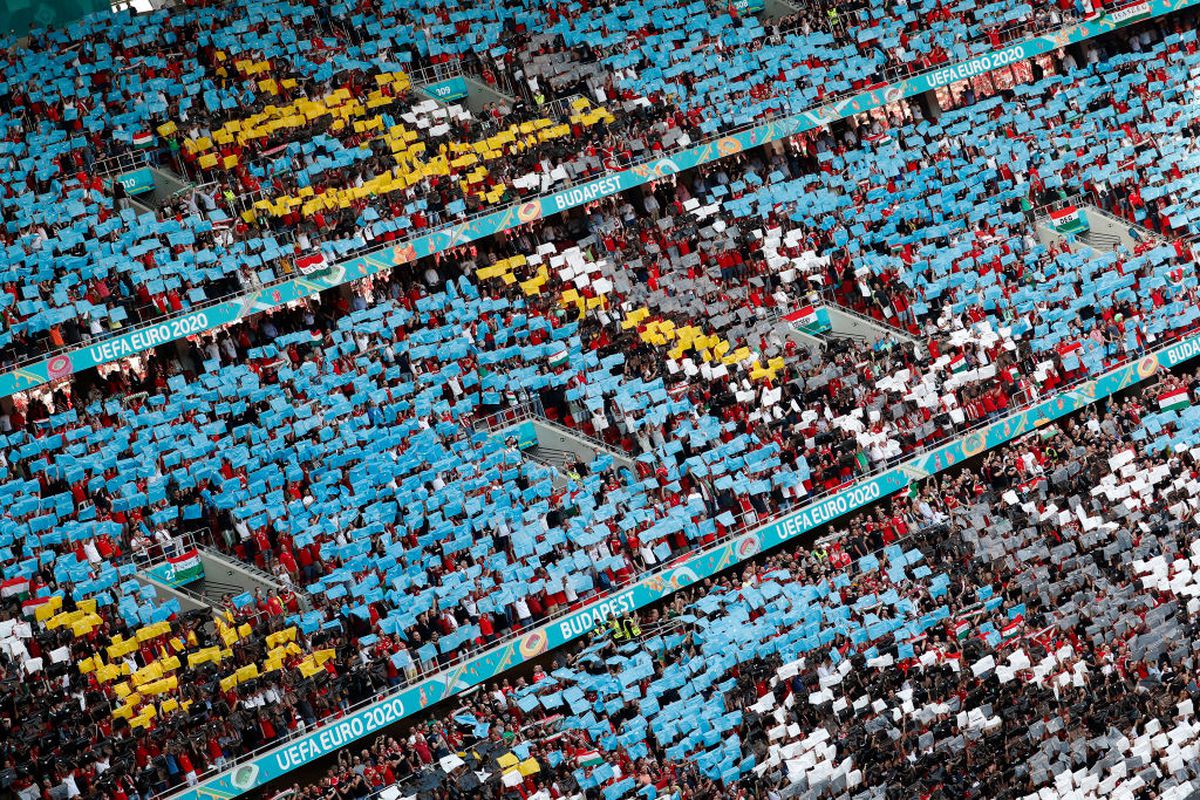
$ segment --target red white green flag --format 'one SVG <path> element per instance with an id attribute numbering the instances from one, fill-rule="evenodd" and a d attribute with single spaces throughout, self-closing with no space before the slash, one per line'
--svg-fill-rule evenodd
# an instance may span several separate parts
<path id="1" fill-rule="evenodd" d="M 815 307 L 808 305 L 786 315 L 785 319 L 802 326 L 811 324 L 816 322 L 817 317 Z"/>
<path id="2" fill-rule="evenodd" d="M 1101 10 L 1100 15 L 1105 17 L 1118 25 L 1123 25 L 1149 17 L 1151 13 L 1150 2 L 1141 2 L 1115 10 Z"/>
<path id="3" fill-rule="evenodd" d="M 1049 215 L 1054 229 L 1060 233 L 1080 233 L 1091 229 L 1084 211 L 1074 206 L 1068 206 L 1058 211 L 1051 211 Z"/>
<path id="4" fill-rule="evenodd" d="M 199 552 L 194 549 L 175 557 L 167 557 L 170 568 L 166 576 L 168 582 L 174 585 L 182 585 L 200 579 L 205 575 Z"/>
<path id="5" fill-rule="evenodd" d="M 307 275 L 324 268 L 327 262 L 322 252 L 316 252 L 296 257 L 294 261 L 297 268 L 302 273 Z"/>
<path id="6" fill-rule="evenodd" d="M 0 597 L 6 598 L 23 594 L 28 592 L 29 586 L 29 582 L 27 578 L 17 577 L 0 583 Z"/>
<path id="7" fill-rule="evenodd" d="M 561 366 L 565 366 L 569 359 L 569 351 L 566 346 L 560 343 L 558 348 L 551 353 L 548 358 L 548 363 L 551 368 L 556 368 Z"/>
<path id="8" fill-rule="evenodd" d="M 31 617 L 35 615 L 38 608 L 49 601 L 50 597 L 37 597 L 25 600 L 22 604 L 22 612 L 24 616 Z"/>
<path id="9" fill-rule="evenodd" d="M 1186 387 L 1180 387 L 1161 394 L 1158 399 L 1160 411 L 1167 411 L 1180 410 L 1190 406 L 1190 396 Z"/>

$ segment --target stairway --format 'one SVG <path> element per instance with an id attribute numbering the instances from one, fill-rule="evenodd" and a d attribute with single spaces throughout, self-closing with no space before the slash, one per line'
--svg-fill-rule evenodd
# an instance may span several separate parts
<path id="1" fill-rule="evenodd" d="M 240 586 L 233 583 L 217 580 L 206 576 L 206 577 L 192 584 L 187 588 L 200 595 L 213 604 L 219 606 L 226 595 L 235 596 L 240 594 L 245 590 Z"/>
<path id="2" fill-rule="evenodd" d="M 565 473 L 570 465 L 578 462 L 578 457 L 575 453 L 568 450 L 539 445 L 535 445 L 524 451 L 525 455 L 531 459 Z"/>
<path id="3" fill-rule="evenodd" d="M 1098 255 L 1109 253 L 1113 250 L 1114 246 L 1121 245 L 1123 240 L 1120 236 L 1092 229 L 1076 235 L 1076 240 L 1089 248 Z"/>
<path id="4" fill-rule="evenodd" d="M 849 308 L 839 305 L 827 297 L 825 307 L 828 312 L 832 328 L 830 334 L 857 341 L 903 341 L 913 342 L 917 341 L 910 333 Z"/>
<path id="5" fill-rule="evenodd" d="M 259 590 L 265 594 L 273 592 L 283 592 L 286 588 L 274 576 L 252 564 L 240 560 L 207 547 L 200 547 L 199 550 L 204 568 L 204 579 L 188 587 L 204 597 L 217 602 L 226 594 L 236 595 Z M 304 591 L 297 590 L 296 595 L 302 609 L 306 611 L 311 609 L 311 601 Z"/>

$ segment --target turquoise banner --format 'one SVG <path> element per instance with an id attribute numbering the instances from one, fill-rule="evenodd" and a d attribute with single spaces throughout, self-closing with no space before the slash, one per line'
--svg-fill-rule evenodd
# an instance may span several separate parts
<path id="1" fill-rule="evenodd" d="M 118 175 L 116 179 L 123 185 L 128 195 L 136 195 L 151 191 L 155 188 L 155 182 L 152 170 L 148 166 L 136 170 Z M 111 186 L 111 181 L 105 181 L 106 185 Z"/>
<path id="2" fill-rule="evenodd" d="M 731 6 L 740 14 L 756 14 L 761 12 L 765 9 L 765 4 L 764 0 L 733 0 Z"/>
<path id="3" fill-rule="evenodd" d="M 456 76 L 445 80 L 419 86 L 420 90 L 432 99 L 443 102 L 451 102 L 468 97 L 469 91 L 465 79 L 461 76 Z"/>
<path id="4" fill-rule="evenodd" d="M 497 431 L 490 436 L 501 443 L 506 442 L 511 438 L 515 437 L 517 449 L 525 450 L 538 444 L 537 430 L 532 420 L 526 420 L 518 424 Z"/>
<path id="5" fill-rule="evenodd" d="M 519 449 L 524 450 L 537 445 L 538 439 L 535 425 L 532 421 L 526 420 L 519 425 L 514 431 L 517 438 L 517 445 Z"/>
<path id="6" fill-rule="evenodd" d="M 641 185 L 658 178 L 707 163 L 905 98 L 1105 33 L 1134 21 L 1107 15 L 959 63 L 788 117 L 753 127 L 577 186 L 497 211 L 409 240 L 403 244 L 343 262 L 326 272 L 274 284 L 237 299 L 216 304 L 171 320 L 130 331 L 83 349 L 62 353 L 0 376 L 0 397 L 205 330 L 231 323 L 246 316 L 286 304 L 321 291 L 474 241 Z M 1199 3 L 1200 0 L 1151 0 L 1137 19 L 1163 14 Z"/>
<path id="7" fill-rule="evenodd" d="M 1200 355 L 1200 336 L 1195 336 L 1050 398 L 1026 410 L 988 424 L 962 438 L 813 503 L 640 582 L 439 675 L 381 699 L 371 705 L 181 793 L 181 800 L 228 799 L 263 785 L 461 691 L 489 680 L 529 659 L 587 635 L 597 620 L 643 607 L 767 550 L 785 544 L 820 526 L 906 488 L 910 484 L 1044 426 L 1061 417 L 1152 377 L 1159 371 Z"/>

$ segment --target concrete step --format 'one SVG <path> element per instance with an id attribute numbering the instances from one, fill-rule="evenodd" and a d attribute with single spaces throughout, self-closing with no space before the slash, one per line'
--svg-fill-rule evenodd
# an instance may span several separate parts
<path id="1" fill-rule="evenodd" d="M 885 340 L 899 340 L 915 342 L 915 337 L 908 333 L 897 328 L 878 321 L 868 316 L 827 301 L 825 306 L 828 311 L 833 334 L 838 336 L 874 342 Z"/>

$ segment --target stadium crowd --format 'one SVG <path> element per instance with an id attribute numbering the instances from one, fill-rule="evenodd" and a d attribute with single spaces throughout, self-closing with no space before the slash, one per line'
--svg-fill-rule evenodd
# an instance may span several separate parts
<path id="1" fill-rule="evenodd" d="M 890 7 L 868 2 L 840 9 L 816 6 L 765 26 L 754 16 L 665 0 L 656 7 L 555 9 L 546 27 L 543 7 L 512 3 L 447 8 L 441 4 L 187 2 L 140 14 L 125 11 L 7 40 L 6 77 L 0 97 L 4 179 L 11 192 L 2 200 L 7 272 L 0 362 L 10 364 L 298 274 L 321 253 L 330 260 L 382 240 L 401 239 L 477 212 L 653 157 L 768 113 L 803 110 L 838 95 L 1001 45 L 1011 36 L 1050 29 L 1092 12 L 1060 3 Z M 201 184 L 197 191 L 144 214 L 105 188 L 143 163 L 170 165 Z M 412 80 L 441 78 L 457 69 L 515 92 L 516 102 L 480 113 L 432 104 Z"/>
<path id="2" fill-rule="evenodd" d="M 632 639 L 603 630 L 544 670 L 482 688 L 447 714 L 343 754 L 324 781 L 291 790 L 291 797 L 654 797 L 707 798 L 812 796 L 865 797 L 891 792 L 934 797 L 1093 797 L 1134 796 L 1187 797 L 1196 787 L 1197 684 L 1194 679 L 1200 546 L 1188 524 L 1200 491 L 1194 467 L 1200 416 L 1191 404 L 1200 374 L 1162 380 L 1127 398 L 1042 430 L 986 456 L 978 471 L 932 479 L 883 510 L 851 517 L 835 542 L 767 557 L 752 567 L 680 592 L 669 605 L 646 616 Z"/>
<path id="3" fill-rule="evenodd" d="M 189 779 L 188 763 L 204 765 L 272 741 L 365 698 L 376 688 L 363 669 L 349 671 L 330 655 L 350 642 L 393 684 L 644 573 L 649 568 L 780 510 L 809 493 L 796 470 L 807 461 L 790 452 L 784 469 L 776 445 L 747 431 L 716 450 L 702 444 L 721 429 L 683 400 L 677 422 L 664 418 L 647 433 L 643 414 L 659 414 L 669 402 L 648 399 L 660 384 L 634 374 L 610 388 L 604 369 L 584 371 L 631 440 L 647 443 L 636 475 L 612 469 L 612 456 L 601 455 L 560 488 L 552 471 L 526 461 L 496 437 L 472 435 L 446 397 L 486 410 L 523 401 L 531 376 L 490 384 L 469 404 L 448 384 L 421 399 L 410 386 L 417 374 L 432 378 L 446 372 L 437 355 L 455 356 L 456 319 L 488 320 L 485 306 L 508 308 L 507 302 L 445 292 L 429 295 L 396 280 L 374 288 L 398 299 L 354 310 L 314 306 L 292 312 L 300 330 L 282 334 L 283 314 L 255 320 L 253 340 L 224 338 L 166 365 L 152 361 L 136 383 L 118 369 L 90 386 L 84 378 L 8 415 L 10 520 L 39 530 L 37 551 L 26 536 L 5 554 L 30 566 L 5 589 L 12 618 L 35 617 L 10 633 L 13 671 L 62 679 L 75 664 L 87 677 L 90 723 L 55 727 L 37 750 L 65 754 L 108 740 L 122 768 L 162 764 L 164 776 L 142 774 L 154 789 Z M 296 592 L 231 599 L 228 614 L 215 623 L 156 604 L 116 564 L 135 549 L 170 548 L 173 535 L 206 529 L 228 552 L 271 569 Z M 451 451 L 468 441 L 479 450 L 444 463 L 458 470 L 516 470 L 508 503 L 529 509 L 494 528 L 463 527 L 470 498 L 448 500 L 449 473 L 430 472 L 410 486 L 458 519 L 443 529 L 426 513 L 402 519 L 393 500 L 385 518 L 375 490 L 361 490 L 359 457 L 375 464 L 405 436 Z M 267 429 L 283 431 L 303 460 L 271 466 L 249 456 L 248 445 Z M 19 696 L 32 707 L 65 708 L 78 684 L 46 681 Z M 587 525 L 612 513 L 613 501 L 646 508 L 648 498 L 678 498 L 679 506 L 654 503 L 633 527 Z M 388 418 L 405 392 L 444 417 Z M 538 344 L 531 358 L 541 379 L 567 385 Z M 179 764 L 173 748 L 199 737 L 208 757 Z M 580 395 L 542 393 L 564 418 Z M 592 358 L 593 367 L 618 366 L 620 343 Z M 474 357 L 490 366 L 480 383 L 506 367 L 483 347 Z M 348 413 L 346 431 L 362 427 L 367 435 L 327 435 L 338 416 Z M 529 341 L 556 340 L 549 329 L 527 323 Z M 31 726 L 25 741 L 52 718 L 13 714 Z M 405 574 L 418 578 L 408 592 L 384 591 Z M 394 398 L 390 407 L 369 388 L 371 374 Z M 397 491 L 405 470 L 394 465 L 384 475 Z M 298 591 L 311 596 L 315 609 L 299 614 Z M 650 496 L 642 485 L 653 467 L 658 489 Z M 379 443 L 379 454 L 360 451 L 358 441 Z M 720 462 L 735 455 L 743 465 L 726 471 Z M 435 323 L 434 302 L 447 314 L 445 326 Z M 589 363 L 573 345 L 570 363 Z M 423 315 L 427 327 L 401 318 Z"/>
<path id="4" fill-rule="evenodd" d="M 1191 252 L 1195 30 L 1146 28 L 1089 62 L 927 120 L 905 103 L 544 220 L 369 281 L 17 397 L 2 406 L 0 680 L 5 683 L 1 783 L 21 796 L 146 798 L 189 783 L 240 755 L 320 724 L 384 689 L 408 682 L 1016 406 L 1104 370 L 1196 327 L 1197 283 Z M 1197 417 L 1184 409 L 1195 385 L 1167 383 L 1145 393 L 986 458 L 981 473 L 935 479 L 890 510 L 856 518 L 824 555 L 793 553 L 687 594 L 632 642 L 593 641 L 527 681 L 492 687 L 403 743 L 382 741 L 309 792 L 357 798 L 394 784 L 448 797 L 494 787 L 497 795 L 770 796 L 788 786 L 855 797 L 878 785 L 943 796 L 1026 796 L 1066 784 L 1101 795 L 1145 787 L 1183 798 L 1193 766 L 1191 542 L 1187 535 Z M 393 6 L 294 6 L 271 27 L 278 5 L 201 4 L 41 33 L 6 53 L 4 128 L 5 360 L 100 337 L 122 326 L 296 274 L 295 258 L 393 239 L 623 163 L 612 141 L 679 144 L 774 110 L 805 108 L 835 93 L 999 45 L 1010 32 L 1059 23 L 1079 10 L 1029 6 L 907 10 L 814 8 L 775 27 L 703 4 L 555 9 L 546 32 L 529 32 L 545 8 Z M 136 580 L 138 563 L 176 553 L 185 534 L 274 573 L 280 592 L 230 597 L 218 613 L 185 612 Z M 173 141 L 165 161 L 212 184 L 147 217 L 107 189 L 97 167 L 120 149 Z M 416 98 L 413 65 L 455 64 L 542 96 L 484 117 Z M 1079 197 L 1154 233 L 1106 254 L 1052 234 L 1035 211 Z M 490 421 L 523 409 L 597 439 L 594 459 L 554 468 L 522 453 L 512 429 Z M 894 337 L 810 349 L 824 295 L 896 327 Z M 774 88 L 727 97 L 715 76 L 760 75 L 790 53 Z M 1085 731 L 1067 722 L 1088 712 L 1103 719 Z M 559 103 L 551 114 L 532 62 Z"/>

